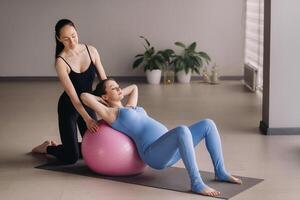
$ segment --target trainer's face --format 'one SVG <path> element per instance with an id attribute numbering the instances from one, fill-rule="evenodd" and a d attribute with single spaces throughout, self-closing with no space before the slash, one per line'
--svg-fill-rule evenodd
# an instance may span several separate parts
<path id="1" fill-rule="evenodd" d="M 73 26 L 69 25 L 65 25 L 62 29 L 61 27 L 59 41 L 62 42 L 65 47 L 65 48 L 72 49 L 73 49 L 77 46 L 78 42 L 78 37 L 76 29 Z"/>
<path id="2" fill-rule="evenodd" d="M 106 94 L 104 95 L 103 96 L 104 99 L 108 101 L 119 101 L 123 99 L 124 97 L 122 90 L 116 82 L 112 80 L 110 80 L 106 82 Z"/>

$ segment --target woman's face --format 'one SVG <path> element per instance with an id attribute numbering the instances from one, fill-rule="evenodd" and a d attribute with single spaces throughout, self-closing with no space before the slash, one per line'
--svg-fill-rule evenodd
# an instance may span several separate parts
<path id="1" fill-rule="evenodd" d="M 77 46 L 78 42 L 78 37 L 76 29 L 73 26 L 69 25 L 65 25 L 65 26 L 61 28 L 60 33 L 59 41 L 63 43 L 64 47 L 68 48 L 69 49 L 73 49 Z"/>
<path id="2" fill-rule="evenodd" d="M 105 87 L 106 93 L 106 94 L 101 96 L 103 99 L 109 102 L 110 101 L 119 101 L 123 99 L 124 97 L 122 90 L 117 83 L 113 80 L 108 80 L 106 83 L 106 89 Z"/>

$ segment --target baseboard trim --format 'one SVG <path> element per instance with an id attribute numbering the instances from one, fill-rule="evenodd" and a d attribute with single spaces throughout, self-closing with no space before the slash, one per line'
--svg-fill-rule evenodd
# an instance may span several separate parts
<path id="1" fill-rule="evenodd" d="M 50 76 L 37 76 L 31 77 L 25 76 L 27 77 L 23 76 L 19 76 L 15 77 L 10 76 L 8 77 L 0 77 L 0 81 L 3 82 L 12 82 L 10 81 L 14 82 L 17 81 L 15 82 L 22 81 L 58 81 L 58 77 Z"/>
<path id="2" fill-rule="evenodd" d="M 243 80 L 244 78 L 244 76 L 220 76 L 220 78 L 218 79 L 223 80 Z"/>
<path id="3" fill-rule="evenodd" d="M 134 82 L 145 83 L 147 82 L 146 77 L 147 76 L 111 76 L 111 78 L 112 78 L 119 82 Z"/>
<path id="4" fill-rule="evenodd" d="M 267 124 L 265 122 L 261 121 L 260 122 L 260 129 L 263 134 L 268 135 L 300 135 L 300 127 L 295 127 L 289 128 L 291 127 L 274 128 L 269 128 Z"/>
<path id="5" fill-rule="evenodd" d="M 58 81 L 58 77 L 54 76 L 36 76 L 32 77 L 24 76 L 15 76 L 17 77 L 12 76 L 4 77 L 6 76 L 2 77 L 0 77 L 0 82 L 21 81 Z M 118 81 L 123 82 L 127 81 L 134 82 L 146 82 L 146 77 L 144 76 L 111 76 L 111 78 L 113 78 Z M 228 80 L 242 80 L 243 78 L 243 76 L 220 76 L 219 79 L 227 81 Z M 202 80 L 202 77 L 198 76 L 195 76 L 191 77 L 191 81 Z"/>
<path id="6" fill-rule="evenodd" d="M 243 76 L 221 76 L 220 75 L 219 80 L 243 80 Z M 200 76 L 192 76 L 191 78 L 192 82 L 194 80 L 202 80 L 202 77 Z"/>

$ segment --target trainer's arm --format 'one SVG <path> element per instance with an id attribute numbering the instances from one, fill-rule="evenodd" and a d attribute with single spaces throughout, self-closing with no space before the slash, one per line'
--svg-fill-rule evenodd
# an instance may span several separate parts
<path id="1" fill-rule="evenodd" d="M 107 76 L 106 76 L 104 68 L 101 62 L 100 56 L 96 48 L 90 45 L 88 47 L 91 51 L 92 56 L 94 61 L 93 61 L 95 65 L 100 76 L 101 77 L 97 77 L 102 80 L 107 79 Z"/>

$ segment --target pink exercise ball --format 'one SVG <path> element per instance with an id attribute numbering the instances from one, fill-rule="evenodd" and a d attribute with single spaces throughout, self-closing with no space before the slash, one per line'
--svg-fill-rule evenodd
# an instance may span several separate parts
<path id="1" fill-rule="evenodd" d="M 105 175 L 118 176 L 126 176 L 131 175 L 138 174 L 143 172 L 146 166 L 144 162 L 140 158 L 134 143 L 129 137 L 122 133 L 112 128 L 105 122 L 101 120 L 98 125 L 97 132 L 92 134 L 88 129 L 83 138 L 81 147 L 83 158 L 87 166 L 93 171 L 97 173 Z"/>

